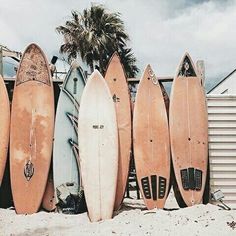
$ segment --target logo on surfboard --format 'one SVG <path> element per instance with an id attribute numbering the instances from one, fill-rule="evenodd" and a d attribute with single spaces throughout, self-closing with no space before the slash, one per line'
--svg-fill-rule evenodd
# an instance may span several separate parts
<path id="1" fill-rule="evenodd" d="M 26 164 L 24 168 L 24 174 L 27 181 L 31 181 L 30 180 L 34 174 L 34 167 L 33 163 L 29 160 Z"/>
<path id="2" fill-rule="evenodd" d="M 188 56 L 186 56 L 183 61 L 180 67 L 179 71 L 178 76 L 189 77 L 195 77 L 196 75 L 195 71 L 194 70 L 193 66 Z"/>

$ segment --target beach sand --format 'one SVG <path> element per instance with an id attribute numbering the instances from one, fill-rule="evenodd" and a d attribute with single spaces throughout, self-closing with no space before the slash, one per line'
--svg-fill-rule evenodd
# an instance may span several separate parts
<path id="1" fill-rule="evenodd" d="M 39 236 L 48 236 L 74 235 L 78 236 L 89 235 L 100 235 L 104 236 L 113 235 L 122 235 L 126 236 L 131 235 L 137 236 L 154 235 L 205 235 L 210 236 L 227 235 L 236 235 L 236 225 L 234 226 L 234 222 L 236 222 L 236 210 L 228 211 L 224 210 L 217 206 L 211 204 L 203 205 L 198 205 L 182 209 L 179 209 L 177 204 L 171 191 L 165 206 L 165 210 L 154 210 L 148 211 L 145 207 L 142 200 L 132 199 L 125 199 L 121 210 L 115 213 L 113 219 L 94 223 L 90 223 L 86 213 L 78 215 L 69 215 L 54 213 L 48 213 L 44 211 L 30 215 L 16 215 L 15 211 L 10 209 L 0 209 L 0 236 L 6 236 L 10 235 L 19 236 Z"/>

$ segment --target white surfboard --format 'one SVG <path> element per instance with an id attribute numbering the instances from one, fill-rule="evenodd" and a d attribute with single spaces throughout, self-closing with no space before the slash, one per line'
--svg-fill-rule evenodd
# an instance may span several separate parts
<path id="1" fill-rule="evenodd" d="M 117 176 L 118 168 L 118 134 L 115 108 L 110 91 L 102 75 L 96 70 L 95 70 L 88 80 L 81 99 L 81 103 L 79 121 L 79 146 L 82 174 L 82 178 L 86 201 L 89 214 L 90 221 L 97 221 L 111 218 L 112 217 L 116 191 Z"/>
<path id="2" fill-rule="evenodd" d="M 53 162 L 53 171 L 54 185 L 56 194 L 56 204 L 59 204 L 58 210 L 60 210 L 59 208 L 71 208 L 73 207 L 68 205 L 66 198 L 71 194 L 78 195 L 81 189 L 81 183 L 79 162 L 78 139 L 78 121 L 80 102 L 81 97 L 85 84 L 85 80 L 81 68 L 74 62 L 71 67 L 68 73 L 62 86 L 60 95 L 59 97 L 56 115 L 54 139 Z M 71 209 L 72 212 L 77 209 Z M 80 200 L 78 196 L 77 200 Z M 75 199 L 72 201 L 76 201 L 76 197 Z M 59 205 L 63 203 L 63 206 Z"/>

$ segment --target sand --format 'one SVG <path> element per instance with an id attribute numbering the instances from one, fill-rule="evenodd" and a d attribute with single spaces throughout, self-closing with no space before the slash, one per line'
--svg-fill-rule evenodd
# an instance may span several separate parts
<path id="1" fill-rule="evenodd" d="M 226 211 L 217 206 L 211 204 L 203 205 L 203 204 L 181 209 L 178 208 L 172 192 L 169 197 L 164 210 L 156 210 L 147 211 L 142 200 L 132 199 L 125 199 L 124 203 L 120 211 L 116 212 L 113 219 L 95 223 L 90 223 L 86 213 L 78 215 L 68 215 L 56 213 L 49 213 L 42 211 L 38 213 L 30 215 L 17 215 L 13 209 L 0 209 L 0 236 L 17 235 L 44 236 L 48 235 L 52 236 L 71 235 L 81 236 L 86 235 L 100 235 L 104 236 L 113 235 L 128 235 L 140 236 L 151 235 L 205 235 L 209 236 L 228 235 L 236 235 L 236 210 Z"/>

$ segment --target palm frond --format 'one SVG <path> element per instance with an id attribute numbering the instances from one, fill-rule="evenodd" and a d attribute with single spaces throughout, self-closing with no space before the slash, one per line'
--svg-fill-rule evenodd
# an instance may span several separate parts
<path id="1" fill-rule="evenodd" d="M 64 44 L 61 45 L 60 50 L 61 53 L 67 54 L 69 61 L 78 56 L 92 69 L 95 63 L 98 63 L 102 73 L 104 73 L 110 57 L 114 51 L 118 51 L 127 74 L 134 75 L 139 71 L 136 65 L 135 66 L 136 60 L 131 49 L 126 47 L 127 41 L 129 41 L 129 36 L 125 30 L 124 23 L 119 12 L 111 13 L 102 5 L 92 4 L 90 8 L 84 9 L 82 13 L 73 10 L 71 13 L 71 18 L 65 22 L 65 25 L 57 26 L 56 31 L 64 37 Z"/>

